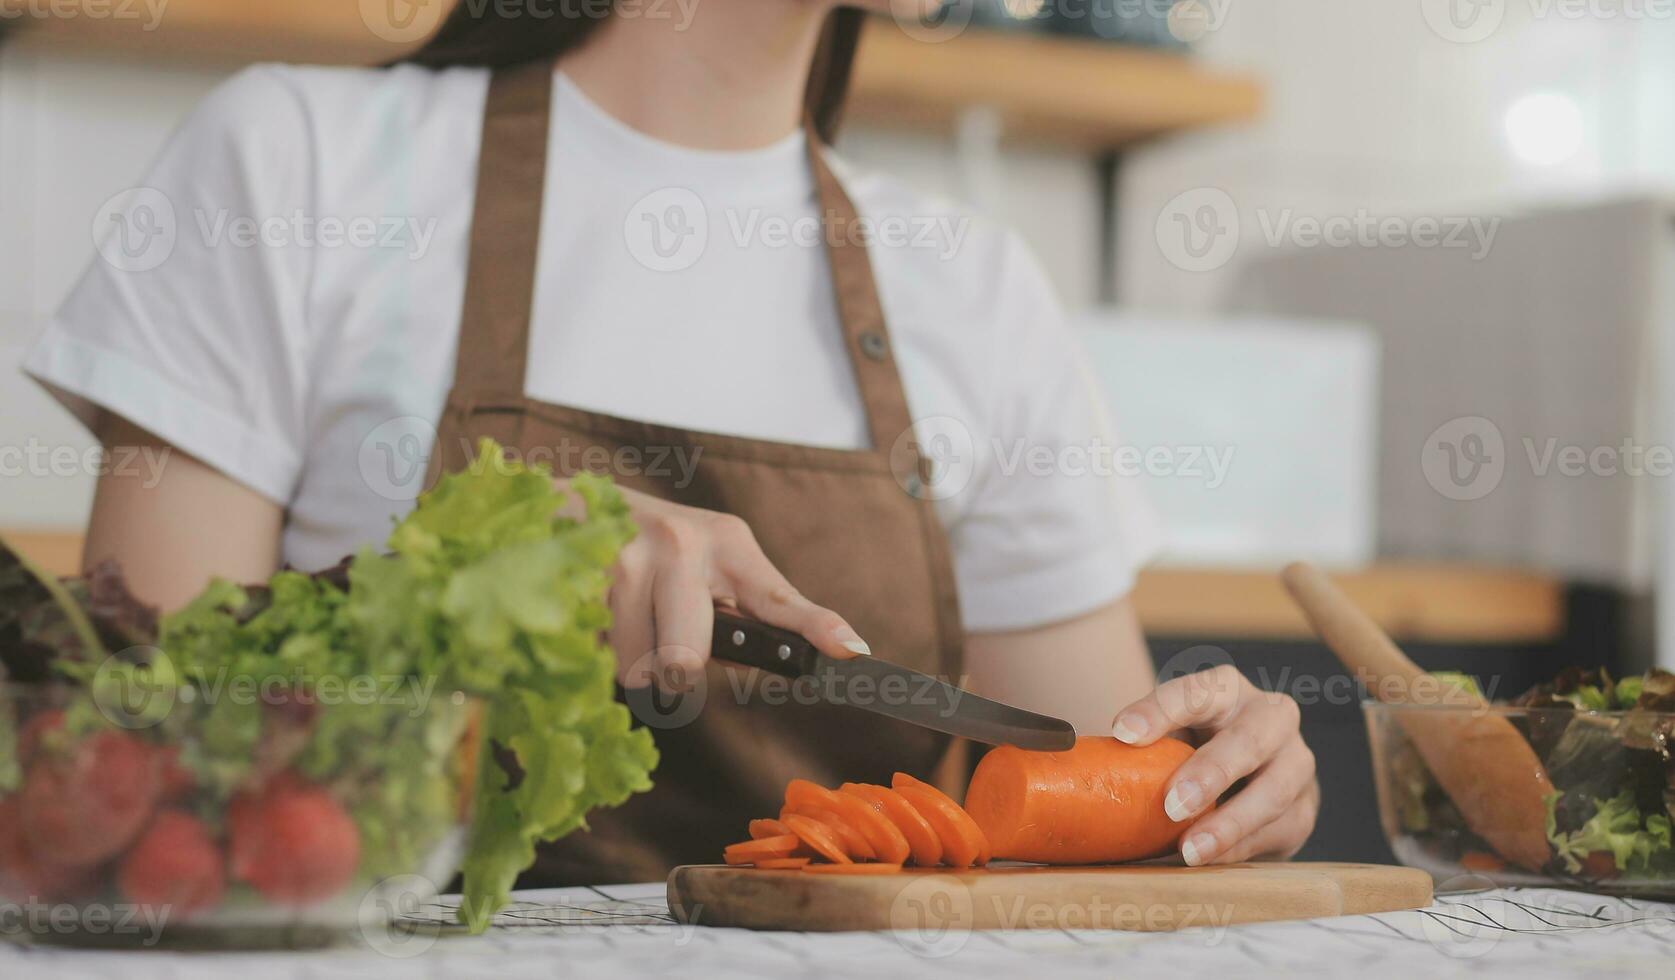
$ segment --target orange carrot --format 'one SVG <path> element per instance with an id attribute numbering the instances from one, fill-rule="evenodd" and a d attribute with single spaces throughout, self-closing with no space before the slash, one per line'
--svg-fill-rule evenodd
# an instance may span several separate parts
<path id="1" fill-rule="evenodd" d="M 855 796 L 868 804 L 892 823 L 903 835 L 909 845 L 913 862 L 922 866 L 934 866 L 941 861 L 943 848 L 940 837 L 922 814 L 892 789 L 871 784 L 845 783 L 840 788 L 841 793 Z"/>
<path id="2" fill-rule="evenodd" d="M 793 849 L 800 844 L 800 839 L 793 833 L 762 838 L 756 838 L 727 845 L 725 850 L 754 850 Z"/>
<path id="3" fill-rule="evenodd" d="M 790 835 L 794 833 L 780 821 L 772 819 L 757 819 L 749 821 L 748 830 L 749 834 L 752 839 Z"/>
<path id="4" fill-rule="evenodd" d="M 826 788 L 807 780 L 795 779 L 787 785 L 784 804 L 794 812 L 801 812 L 834 826 L 852 857 L 899 863 L 908 856 L 909 850 L 905 837 L 889 821 L 858 798 Z"/>
<path id="5" fill-rule="evenodd" d="M 781 821 L 786 815 L 795 813 L 815 820 L 826 826 L 836 837 L 845 851 L 854 860 L 874 860 L 876 855 L 863 835 L 843 817 L 826 808 L 807 804 L 794 805 L 781 810 Z"/>
<path id="6" fill-rule="evenodd" d="M 1187 825 L 1174 823 L 1162 809 L 1170 778 L 1194 750 L 1178 740 L 1166 738 L 1146 747 L 1131 746 L 1111 738 L 1083 737 L 1066 752 L 1034 752 L 1006 746 L 989 751 L 978 765 L 967 794 L 966 810 L 990 841 L 996 858 L 1056 864 L 1084 864 L 1128 861 L 1154 856 L 1173 848 Z"/>
<path id="7" fill-rule="evenodd" d="M 1619 873 L 1613 853 L 1609 851 L 1594 850 L 1582 859 L 1581 876 L 1587 879 L 1598 880 L 1603 880 L 1617 877 Z"/>
<path id="8" fill-rule="evenodd" d="M 872 805 L 858 797 L 844 792 L 833 792 L 829 795 L 838 813 L 858 829 L 867 840 L 879 862 L 889 864 L 900 864 L 909 858 L 911 851 L 909 843 L 901 830 Z"/>
<path id="9" fill-rule="evenodd" d="M 847 864 L 852 863 L 835 834 L 823 822 L 798 814 L 784 814 L 780 820 L 789 827 L 799 839 L 819 855 L 836 864 Z"/>
<path id="10" fill-rule="evenodd" d="M 801 844 L 801 838 L 796 834 L 784 836 L 752 840 L 729 845 L 724 850 L 724 861 L 729 864 L 752 863 L 757 860 L 790 857 Z"/>
<path id="11" fill-rule="evenodd" d="M 1459 860 L 1461 867 L 1469 871 L 1480 873 L 1491 873 L 1503 871 L 1507 863 L 1495 855 L 1482 851 L 1466 851 Z"/>
<path id="12" fill-rule="evenodd" d="M 809 780 L 797 778 L 792 780 L 787 784 L 784 795 L 784 803 L 787 807 L 805 804 L 830 808 L 830 799 L 832 791 Z"/>
<path id="13" fill-rule="evenodd" d="M 776 869 L 795 870 L 809 865 L 811 859 L 806 857 L 791 857 L 787 858 L 766 859 L 755 862 L 753 866 L 759 869 Z M 842 865 L 831 865 L 835 867 L 842 867 Z"/>
<path id="14" fill-rule="evenodd" d="M 936 799 L 936 807 L 958 825 L 960 835 L 968 840 L 975 837 L 978 847 L 972 863 L 980 866 L 988 863 L 991 856 L 990 844 L 986 836 L 960 805 L 937 788 L 906 773 L 898 772 L 892 776 L 892 785 L 899 791 L 903 785 L 912 786 Z"/>
<path id="15" fill-rule="evenodd" d="M 809 864 L 800 869 L 806 873 L 846 875 L 879 875 L 896 874 L 902 872 L 902 865 L 897 863 L 872 863 L 858 864 Z"/>
<path id="16" fill-rule="evenodd" d="M 893 780 L 893 789 L 923 815 L 935 830 L 943 845 L 942 863 L 956 868 L 973 866 L 980 854 L 987 850 L 983 835 L 975 822 L 959 807 L 943 794 L 898 772 Z"/>

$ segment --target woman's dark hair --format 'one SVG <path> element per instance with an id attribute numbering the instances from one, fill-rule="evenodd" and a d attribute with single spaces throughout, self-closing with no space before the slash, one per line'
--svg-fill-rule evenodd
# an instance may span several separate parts
<path id="1" fill-rule="evenodd" d="M 436 33 L 423 47 L 400 61 L 430 67 L 461 66 L 502 67 L 540 58 L 553 58 L 580 47 L 605 21 L 605 15 L 577 15 L 558 0 L 531 0 L 528 6 L 548 7 L 549 17 L 531 17 L 526 9 L 509 9 L 511 5 L 461 0 Z M 863 20 L 862 10 L 842 7 L 831 14 L 824 26 L 805 89 L 805 106 L 820 137 L 830 144 L 837 132 Z"/>

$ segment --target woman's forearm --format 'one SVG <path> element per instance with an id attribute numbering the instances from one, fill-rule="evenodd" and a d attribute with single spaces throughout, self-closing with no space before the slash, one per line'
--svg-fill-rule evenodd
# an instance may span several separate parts
<path id="1" fill-rule="evenodd" d="M 1125 598 L 1075 619 L 1027 630 L 970 634 L 966 646 L 967 684 L 973 692 L 1067 720 L 1083 735 L 1109 735 L 1116 712 L 1153 688 L 1155 681 L 1153 665 L 1130 600 Z"/>

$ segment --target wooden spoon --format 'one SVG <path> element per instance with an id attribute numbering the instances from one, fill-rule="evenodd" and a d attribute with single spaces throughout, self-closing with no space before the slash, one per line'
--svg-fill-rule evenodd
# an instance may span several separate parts
<path id="1" fill-rule="evenodd" d="M 1282 571 L 1282 581 L 1324 643 L 1377 700 L 1387 703 L 1432 707 L 1437 710 L 1397 711 L 1396 720 L 1472 830 L 1489 843 L 1503 859 L 1531 870 L 1539 870 L 1550 858 L 1544 797 L 1554 792 L 1548 774 L 1527 741 L 1506 718 L 1491 711 L 1482 697 L 1429 676 L 1400 651 L 1387 635 L 1311 564 L 1294 562 Z"/>

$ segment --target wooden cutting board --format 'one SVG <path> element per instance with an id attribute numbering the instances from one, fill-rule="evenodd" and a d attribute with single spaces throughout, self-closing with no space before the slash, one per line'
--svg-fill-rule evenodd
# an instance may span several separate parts
<path id="1" fill-rule="evenodd" d="M 841 876 L 704 865 L 676 867 L 667 881 L 668 906 L 679 921 L 698 925 L 805 931 L 1078 928 L 1168 931 L 1182 928 L 1337 916 L 1425 907 L 1432 901 L 1431 877 L 1418 869 L 1360 864 L 1274 862 L 1193 868 L 1151 865 L 1091 867 L 993 866 L 982 869 L 913 869 L 887 876 Z"/>

